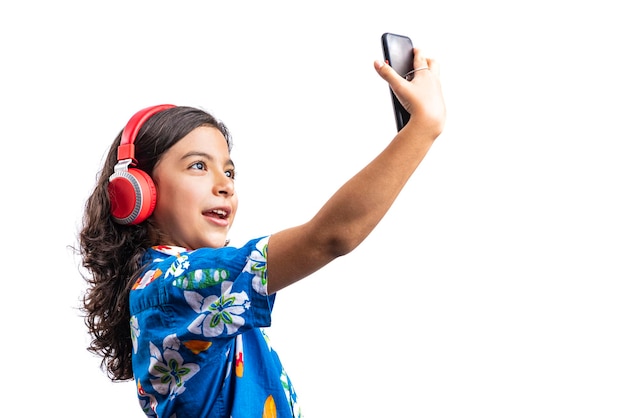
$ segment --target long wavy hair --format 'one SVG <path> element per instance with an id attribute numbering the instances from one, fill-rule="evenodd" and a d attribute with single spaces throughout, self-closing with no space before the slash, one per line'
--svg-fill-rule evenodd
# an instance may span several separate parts
<path id="1" fill-rule="evenodd" d="M 130 287 L 140 272 L 142 257 L 148 248 L 157 244 L 159 234 L 150 218 L 137 225 L 121 225 L 114 222 L 111 216 L 108 189 L 109 178 L 117 161 L 117 150 L 121 140 L 121 131 L 111 146 L 102 168 L 97 177 L 95 188 L 86 202 L 82 228 L 79 235 L 79 249 L 82 266 L 87 270 L 82 273 L 87 285 L 81 304 L 84 320 L 92 339 L 87 350 L 102 357 L 101 367 L 106 370 L 110 379 L 114 381 L 132 380 L 132 346 L 130 329 L 129 296 Z M 156 164 L 167 150 L 197 127 L 208 126 L 217 128 L 225 136 L 230 152 L 232 145 L 230 133 L 224 124 L 203 110 L 190 107 L 174 107 L 155 114 L 143 124 L 135 140 L 135 156 L 138 168 L 151 175 Z"/>

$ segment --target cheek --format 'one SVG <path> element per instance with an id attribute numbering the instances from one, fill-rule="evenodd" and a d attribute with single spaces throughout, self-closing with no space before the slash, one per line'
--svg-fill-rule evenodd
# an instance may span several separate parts
<path id="1" fill-rule="evenodd" d="M 154 212 L 156 220 L 160 222 L 170 222 L 172 217 L 175 217 L 177 212 L 179 212 L 182 208 L 187 207 L 185 193 L 181 193 L 181 189 L 170 182 L 162 182 L 160 183 L 155 183 L 157 192 L 157 200 L 155 210 Z"/>
<path id="2" fill-rule="evenodd" d="M 237 212 L 238 206 L 238 198 L 236 194 L 231 197 L 232 208 L 231 219 L 231 225 L 234 220 Z"/>
<path id="3" fill-rule="evenodd" d="M 161 195 L 157 194 L 157 200 L 154 212 L 153 213 L 153 219 L 161 229 L 162 228 L 171 223 L 171 219 L 175 216 L 173 212 L 176 208 L 171 206 L 171 201 L 165 194 Z"/>
<path id="4" fill-rule="evenodd" d="M 157 202 L 162 201 L 164 205 L 172 207 L 185 206 L 199 201 L 201 194 L 192 182 L 188 181 L 167 181 L 157 185 Z"/>

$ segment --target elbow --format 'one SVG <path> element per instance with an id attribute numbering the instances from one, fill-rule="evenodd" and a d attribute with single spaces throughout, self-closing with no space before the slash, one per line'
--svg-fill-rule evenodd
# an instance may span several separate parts
<path id="1" fill-rule="evenodd" d="M 337 231 L 327 238 L 325 246 L 327 250 L 330 258 L 339 258 L 351 252 L 363 241 L 365 237 L 360 237 L 359 234 L 355 234 L 350 231 L 342 231 Z"/>

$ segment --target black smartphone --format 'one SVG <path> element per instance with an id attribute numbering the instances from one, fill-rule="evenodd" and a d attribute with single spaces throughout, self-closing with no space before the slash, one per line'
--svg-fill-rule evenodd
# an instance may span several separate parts
<path id="1" fill-rule="evenodd" d="M 384 58 L 386 62 L 400 75 L 404 77 L 410 73 L 413 69 L 413 61 L 414 57 L 412 40 L 409 37 L 392 33 L 384 33 L 381 38 Z M 392 102 L 398 132 L 405 126 L 411 116 L 400 103 L 394 93 L 391 90 Z"/>

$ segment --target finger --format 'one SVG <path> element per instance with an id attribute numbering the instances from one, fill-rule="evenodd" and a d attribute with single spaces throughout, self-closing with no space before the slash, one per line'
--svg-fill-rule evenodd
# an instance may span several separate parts
<path id="1" fill-rule="evenodd" d="M 430 58 L 427 58 L 428 65 L 431 71 L 432 72 L 437 75 L 439 75 L 440 71 L 440 67 L 439 62 L 434 59 Z"/>
<path id="2" fill-rule="evenodd" d="M 405 80 L 388 64 L 381 61 L 375 61 L 374 64 L 375 68 L 379 75 L 393 87 L 395 85 Z"/>
<path id="3" fill-rule="evenodd" d="M 414 57 L 413 68 L 418 69 L 416 68 L 420 68 L 429 67 L 428 60 L 420 49 L 416 48 L 415 47 L 413 51 L 414 53 Z"/>

